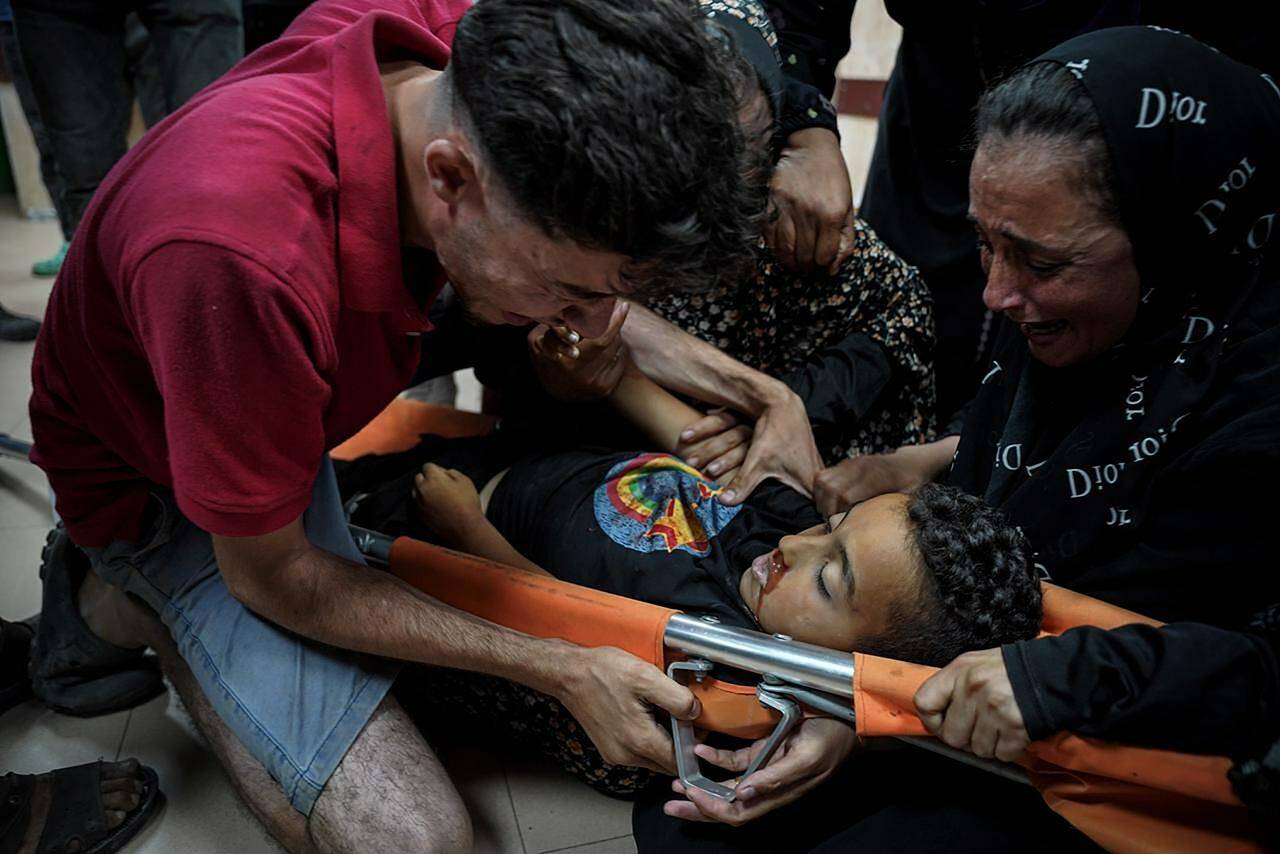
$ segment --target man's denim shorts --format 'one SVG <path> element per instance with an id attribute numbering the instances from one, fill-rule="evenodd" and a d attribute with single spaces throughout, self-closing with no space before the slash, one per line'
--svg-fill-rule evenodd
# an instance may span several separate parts
<path id="1" fill-rule="evenodd" d="M 209 702 L 250 753 L 271 773 L 297 811 L 308 816 L 326 783 L 391 686 L 400 665 L 307 640 L 253 614 L 229 594 L 215 563 L 210 536 L 180 514 L 171 496 L 157 493 L 153 532 L 144 546 L 117 542 L 103 549 L 87 549 L 98 576 L 147 602 L 166 625 Z M 316 546 L 353 561 L 364 562 L 348 532 L 331 460 L 325 457 L 304 520 L 307 537 Z"/>

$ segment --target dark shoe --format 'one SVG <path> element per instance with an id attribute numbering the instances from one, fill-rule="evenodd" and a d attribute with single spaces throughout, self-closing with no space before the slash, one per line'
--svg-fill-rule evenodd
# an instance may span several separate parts
<path id="1" fill-rule="evenodd" d="M 0 305 L 0 341 L 22 342 L 34 340 L 39 332 L 40 324 L 37 320 L 13 314 Z"/>
<path id="2" fill-rule="evenodd" d="M 102 761 L 57 770 L 47 775 L 29 775 L 7 774 L 0 777 L 0 854 L 14 854 L 22 850 L 35 816 L 45 814 L 35 850 L 41 852 L 65 852 L 74 841 L 80 854 L 107 854 L 121 850 L 150 820 L 164 803 L 165 798 L 158 786 L 158 777 L 152 769 L 130 760 L 118 764 L 110 775 L 112 782 L 124 771 L 123 779 L 133 778 L 135 787 L 122 796 L 138 800 L 117 826 L 111 828 L 107 813 L 108 804 L 122 812 L 127 804 L 109 800 L 122 798 L 121 792 L 112 792 L 104 805 Z"/>
<path id="3" fill-rule="evenodd" d="M 33 626 L 29 621 L 13 622 L 0 619 L 0 714 L 28 700 L 33 696 L 28 668 L 30 656 L 30 649 L 35 633 Z"/>
<path id="4" fill-rule="evenodd" d="M 43 596 L 41 617 L 31 655 L 31 674 L 34 693 L 49 708 L 68 715 L 88 717 L 131 708 L 165 692 L 165 687 L 156 659 L 145 655 L 145 649 L 128 649 L 112 644 L 96 636 L 82 620 L 76 600 L 76 593 L 90 568 L 88 557 L 70 541 L 60 524 L 49 533 L 42 556 L 40 575 L 43 582 Z"/>

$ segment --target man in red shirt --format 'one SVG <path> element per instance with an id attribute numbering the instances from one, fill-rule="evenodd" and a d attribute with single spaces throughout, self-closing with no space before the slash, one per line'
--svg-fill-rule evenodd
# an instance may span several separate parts
<path id="1" fill-rule="evenodd" d="M 369 421 L 413 376 L 430 305 L 447 279 L 481 323 L 546 323 L 588 338 L 604 333 L 618 296 L 677 282 L 696 290 L 737 269 L 757 231 L 767 189 L 735 119 L 737 103 L 719 50 L 680 0 L 484 0 L 469 10 L 466 0 L 322 0 L 302 15 L 281 39 L 259 50 L 157 127 L 114 169 L 91 203 L 54 289 L 33 366 L 33 457 L 48 473 L 69 538 L 90 556 L 92 574 L 46 566 L 46 615 L 33 655 L 36 690 L 53 706 L 86 714 L 123 702 L 109 694 L 127 654 L 65 618 L 67 601 L 104 580 L 149 605 L 168 630 L 147 637 L 251 808 L 290 850 L 447 850 L 468 848 L 470 830 L 458 794 L 388 691 L 401 659 L 509 677 L 561 699 L 610 761 L 670 768 L 671 746 L 649 707 L 689 717 L 697 705 L 689 692 L 626 653 L 526 637 L 452 610 L 363 565 L 347 533 L 327 451 Z M 779 407 L 746 385 L 740 402 L 759 411 Z M 126 692 L 134 700 L 151 687 L 137 662 Z M 115 674 L 92 668 L 96 653 L 115 662 Z"/>

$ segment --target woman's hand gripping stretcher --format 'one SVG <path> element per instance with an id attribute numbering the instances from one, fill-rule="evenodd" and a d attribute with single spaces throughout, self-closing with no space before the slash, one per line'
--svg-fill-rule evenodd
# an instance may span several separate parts
<path id="1" fill-rule="evenodd" d="M 664 807 L 664 813 L 684 820 L 741 825 L 796 800 L 827 779 L 863 743 L 846 722 L 830 718 L 813 717 L 805 719 L 782 742 L 768 764 L 744 779 L 727 783 L 736 786 L 734 800 L 726 801 L 685 785 L 678 779 L 672 780 L 672 790 L 687 800 L 672 799 Z M 722 750 L 701 743 L 694 748 L 699 758 L 728 771 L 741 774 L 765 745 L 766 739 L 761 739 L 739 750 Z"/>

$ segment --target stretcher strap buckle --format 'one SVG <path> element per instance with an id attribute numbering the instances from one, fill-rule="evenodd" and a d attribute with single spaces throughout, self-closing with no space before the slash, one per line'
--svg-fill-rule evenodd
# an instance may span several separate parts
<path id="1" fill-rule="evenodd" d="M 795 701 L 772 692 L 768 685 L 762 684 L 757 688 L 757 697 L 762 704 L 781 713 L 780 720 L 746 770 L 731 786 L 712 780 L 704 775 L 694 750 L 696 739 L 691 722 L 672 717 L 672 732 L 679 777 L 686 788 L 696 788 L 715 798 L 728 802 L 735 800 L 737 785 L 767 763 L 783 739 L 802 718 L 800 707 Z M 679 683 L 681 673 L 691 674 L 696 681 L 700 681 L 712 671 L 714 664 L 704 659 L 673 662 L 667 669 L 668 676 Z"/>

